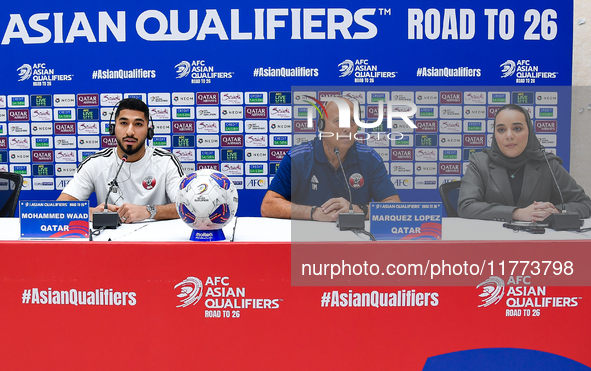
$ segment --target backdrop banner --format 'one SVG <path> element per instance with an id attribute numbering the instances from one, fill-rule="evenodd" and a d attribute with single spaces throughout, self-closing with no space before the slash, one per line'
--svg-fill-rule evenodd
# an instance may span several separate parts
<path id="1" fill-rule="evenodd" d="M 0 62 L 0 171 L 16 171 L 26 178 L 22 199 L 55 199 L 73 175 L 79 163 L 93 153 L 117 144 L 108 133 L 109 118 L 116 103 L 125 96 L 143 99 L 150 108 L 156 134 L 149 144 L 170 150 L 180 159 L 186 172 L 206 168 L 224 171 L 241 191 L 239 216 L 259 216 L 260 202 L 286 150 L 316 137 L 316 128 L 303 125 L 310 105 L 302 97 L 306 95 L 319 99 L 337 95 L 353 96 L 361 104 L 360 119 L 376 122 L 380 102 L 414 103 L 418 112 L 411 117 L 418 129 L 409 130 L 398 122 L 362 130 L 358 139 L 374 148 L 384 160 L 391 179 L 406 201 L 438 201 L 437 186 L 461 178 L 470 154 L 490 144 L 494 112 L 502 105 L 510 102 L 525 105 L 534 120 L 536 133 L 549 152 L 557 153 L 569 169 L 572 56 L 573 3 L 542 0 L 534 4 L 511 1 L 484 1 L 468 5 L 459 0 L 406 2 L 300 1 L 296 7 L 279 6 L 273 1 L 262 0 L 254 4 L 228 0 L 209 5 L 180 0 L 172 4 L 146 0 L 139 5 L 117 1 L 79 2 L 68 0 L 51 3 L 33 0 L 26 3 L 7 2 L 0 11 L 0 50 L 5 57 Z M 396 140 L 386 135 L 393 131 L 404 135 Z"/>

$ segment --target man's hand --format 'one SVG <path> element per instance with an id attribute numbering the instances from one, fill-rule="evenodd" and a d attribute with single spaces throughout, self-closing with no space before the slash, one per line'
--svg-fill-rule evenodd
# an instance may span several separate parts
<path id="1" fill-rule="evenodd" d="M 337 220 L 339 213 L 343 212 L 345 213 L 349 211 L 349 201 L 342 197 L 337 198 L 332 198 L 325 202 L 321 207 L 321 213 L 317 213 L 321 216 L 316 220 L 325 221 L 333 221 Z"/>
<path id="2" fill-rule="evenodd" d="M 95 206 L 97 207 L 90 207 L 89 210 L 90 218 L 89 216 L 90 221 L 93 221 L 93 214 L 96 212 L 103 212 L 104 210 L 104 203 L 100 203 L 102 204 Z M 108 211 L 118 212 L 119 207 L 115 205 L 109 204 L 108 207 Z"/>
<path id="3" fill-rule="evenodd" d="M 138 205 L 127 203 L 125 203 L 118 208 L 118 213 L 123 224 L 124 223 L 131 223 L 135 221 L 141 221 L 149 218 L 150 214 L 147 209 L 145 205 Z"/>

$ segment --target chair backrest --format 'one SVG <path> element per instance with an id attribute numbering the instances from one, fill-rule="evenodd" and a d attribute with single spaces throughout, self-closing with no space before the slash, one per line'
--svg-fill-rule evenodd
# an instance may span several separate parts
<path id="1" fill-rule="evenodd" d="M 19 174 L 7 172 L 0 172 L 0 217 L 14 217 L 17 206 L 20 193 L 23 183 L 23 177 Z"/>
<path id="2" fill-rule="evenodd" d="M 454 182 L 443 183 L 439 188 L 439 192 L 445 208 L 448 217 L 458 217 L 458 203 L 461 181 L 452 181 Z"/>

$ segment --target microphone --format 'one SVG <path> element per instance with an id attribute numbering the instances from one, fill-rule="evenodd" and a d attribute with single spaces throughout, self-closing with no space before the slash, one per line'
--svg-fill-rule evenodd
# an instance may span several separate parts
<path id="1" fill-rule="evenodd" d="M 105 204 L 105 208 L 103 209 L 107 210 L 108 208 L 108 199 L 110 195 L 110 194 L 114 189 L 114 187 L 118 187 L 117 178 L 119 174 L 124 163 L 127 162 L 128 156 L 127 154 L 124 154 L 121 159 L 122 161 L 113 180 L 109 183 L 109 188 L 104 204 Z"/>
<path id="2" fill-rule="evenodd" d="M 117 212 L 113 212 L 108 210 L 108 199 L 115 187 L 118 187 L 117 178 L 121 170 L 124 163 L 127 162 L 128 156 L 127 154 L 124 154 L 121 159 L 122 161 L 119 167 L 113 180 L 109 184 L 109 189 L 106 196 L 104 204 L 104 211 L 100 212 L 95 212 L 93 215 L 93 228 L 96 229 L 104 228 L 111 229 L 115 229 L 122 224 L 121 223 Z"/>
<path id="3" fill-rule="evenodd" d="M 540 150 L 545 158 L 546 162 L 558 191 L 561 201 L 561 213 L 552 214 L 542 221 L 541 223 L 548 224 L 549 228 L 556 230 L 580 230 L 581 225 L 578 213 L 567 212 L 566 210 L 562 193 L 554 173 L 551 167 L 545 151 L 545 147 L 541 146 Z"/>
<path id="4" fill-rule="evenodd" d="M 336 225 L 341 231 L 346 230 L 355 230 L 357 229 L 364 230 L 365 224 L 365 217 L 364 213 L 356 213 L 353 211 L 352 196 L 351 189 L 346 177 L 346 176 L 342 162 L 340 158 L 340 152 L 337 146 L 333 150 L 339 162 L 349 194 L 349 209 L 348 213 L 339 213 Z"/>

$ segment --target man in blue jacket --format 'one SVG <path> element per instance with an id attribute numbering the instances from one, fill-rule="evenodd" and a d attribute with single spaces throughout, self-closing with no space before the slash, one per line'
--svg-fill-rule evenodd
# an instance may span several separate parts
<path id="1" fill-rule="evenodd" d="M 349 212 L 349 193 L 346 183 L 347 181 L 351 189 L 354 212 L 364 212 L 368 217 L 368 206 L 370 202 L 400 202 L 399 196 L 387 173 L 381 157 L 371 148 L 356 141 L 354 136 L 358 129 L 353 117 L 353 103 L 347 100 L 350 113 L 350 125 L 346 127 L 339 127 L 339 111 L 336 103 L 330 101 L 326 106 L 326 116 L 318 119 L 319 138 L 292 148 L 283 159 L 261 205 L 261 214 L 265 217 L 300 219 L 322 221 L 335 221 L 341 212 Z M 344 178 L 336 153 L 338 147 L 346 178 Z"/>

